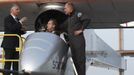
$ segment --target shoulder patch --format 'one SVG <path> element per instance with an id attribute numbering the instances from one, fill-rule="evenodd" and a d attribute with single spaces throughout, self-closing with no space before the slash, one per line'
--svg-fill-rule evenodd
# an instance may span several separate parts
<path id="1" fill-rule="evenodd" d="M 80 12 L 79 13 L 78 11 L 77 16 L 79 19 L 82 15 L 82 13 Z"/>

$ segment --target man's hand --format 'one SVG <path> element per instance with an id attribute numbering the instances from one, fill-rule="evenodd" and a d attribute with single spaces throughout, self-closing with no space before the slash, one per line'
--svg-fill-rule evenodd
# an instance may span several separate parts
<path id="1" fill-rule="evenodd" d="M 75 37 L 76 36 L 82 33 L 83 32 L 82 28 L 81 30 L 78 30 L 74 32 Z"/>
<path id="2" fill-rule="evenodd" d="M 27 20 L 27 17 L 24 17 L 20 19 L 19 22 L 22 23 Z"/>
<path id="3" fill-rule="evenodd" d="M 21 31 L 22 29 L 22 31 L 26 31 L 26 26 L 22 25 Z"/>

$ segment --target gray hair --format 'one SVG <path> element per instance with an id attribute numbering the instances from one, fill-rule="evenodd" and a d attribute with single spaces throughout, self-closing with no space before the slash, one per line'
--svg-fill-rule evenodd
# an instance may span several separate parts
<path id="1" fill-rule="evenodd" d="M 10 9 L 10 11 L 16 8 L 20 8 L 19 5 L 15 4 L 14 3 Z"/>

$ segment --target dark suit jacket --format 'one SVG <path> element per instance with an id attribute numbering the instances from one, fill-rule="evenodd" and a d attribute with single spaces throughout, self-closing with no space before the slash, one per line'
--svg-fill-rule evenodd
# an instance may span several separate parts
<path id="1" fill-rule="evenodd" d="M 4 20 L 4 34 L 16 34 L 20 35 L 25 33 L 26 32 L 21 30 L 22 26 L 20 22 L 18 21 L 19 22 L 15 21 L 15 19 L 10 15 L 8 15 Z M 18 37 L 14 36 L 14 37 L 5 36 L 3 39 L 3 41 L 1 47 L 6 48 L 12 48 L 10 49 L 14 48 L 13 49 L 19 46 L 19 41 Z"/>

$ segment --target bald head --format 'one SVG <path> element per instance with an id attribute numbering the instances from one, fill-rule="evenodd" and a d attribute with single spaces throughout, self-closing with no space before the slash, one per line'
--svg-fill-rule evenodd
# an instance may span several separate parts
<path id="1" fill-rule="evenodd" d="M 69 15 L 73 12 L 74 8 L 73 4 L 71 2 L 67 2 L 64 7 L 64 11 L 66 15 Z"/>
<path id="2" fill-rule="evenodd" d="M 17 16 L 19 14 L 20 10 L 19 6 L 17 5 L 13 5 L 10 10 L 10 13 L 15 16 Z"/>

